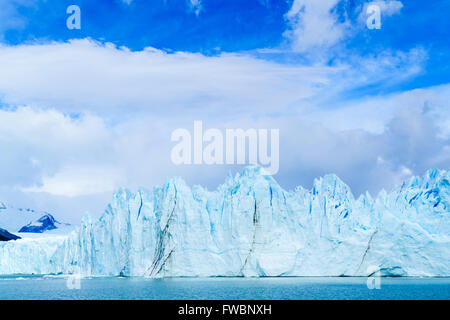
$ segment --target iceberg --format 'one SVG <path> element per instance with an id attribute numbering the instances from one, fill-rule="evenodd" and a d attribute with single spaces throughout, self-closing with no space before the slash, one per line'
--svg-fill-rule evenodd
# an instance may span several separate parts
<path id="1" fill-rule="evenodd" d="M 430 170 L 422 177 L 412 177 L 389 193 L 383 191 L 374 199 L 367 193 L 356 199 L 348 186 L 333 174 L 315 180 L 311 191 L 300 187 L 290 192 L 283 190 L 273 177 L 264 174 L 261 168 L 251 166 L 235 176 L 228 175 L 224 183 L 214 192 L 198 186 L 190 187 L 180 178 L 171 179 L 164 185 L 149 191 L 140 188 L 135 194 L 123 188 L 117 192 L 101 217 L 95 221 L 88 215 L 84 217 L 80 226 L 68 236 L 17 240 L 0 244 L 0 274 L 23 273 L 46 274 L 79 274 L 85 276 L 205 277 L 367 276 L 378 270 L 382 276 L 450 276 L 450 178 L 448 170 Z"/>

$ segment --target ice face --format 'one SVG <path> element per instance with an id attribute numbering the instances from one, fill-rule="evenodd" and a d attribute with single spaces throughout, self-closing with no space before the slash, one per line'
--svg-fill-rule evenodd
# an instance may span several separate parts
<path id="1" fill-rule="evenodd" d="M 0 247 L 0 274 L 19 270 L 30 256 L 23 257 L 30 246 L 36 246 L 37 254 L 42 251 L 41 256 L 31 259 L 31 265 L 23 270 L 50 273 L 80 273 L 84 275 L 116 275 L 157 277 L 176 276 L 362 276 L 373 273 L 374 268 L 379 268 L 382 275 L 435 276 L 450 276 L 449 171 L 430 170 L 421 178 L 413 177 L 390 193 L 381 192 L 375 200 L 368 194 L 355 199 L 347 185 L 334 175 L 328 175 L 315 181 L 311 191 L 300 187 L 292 192 L 284 191 L 272 177 L 262 174 L 260 167 L 249 167 L 235 177 L 228 176 L 224 184 L 212 193 L 199 186 L 191 188 L 180 178 L 171 179 L 167 184 L 152 191 L 139 190 L 136 194 L 124 189 L 118 191 L 100 219 L 95 222 L 87 215 L 78 230 L 67 237 L 47 243 L 43 241 L 37 245 L 30 241 L 16 240 Z"/>

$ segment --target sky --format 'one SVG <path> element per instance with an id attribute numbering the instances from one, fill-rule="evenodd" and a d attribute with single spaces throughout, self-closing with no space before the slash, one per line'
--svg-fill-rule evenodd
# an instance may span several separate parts
<path id="1" fill-rule="evenodd" d="M 0 0 L 0 201 L 54 212 L 68 222 L 77 222 L 87 211 L 98 216 L 119 187 L 150 189 L 174 176 L 182 176 L 190 185 L 199 184 L 213 190 L 223 182 L 227 173 L 242 171 L 243 165 L 175 165 L 171 160 L 171 133 L 179 127 L 192 131 L 194 120 L 202 120 L 204 128 L 280 129 L 280 166 L 275 178 L 287 191 L 301 185 L 310 189 L 315 178 L 334 172 L 350 186 L 356 197 L 368 190 L 374 197 L 382 189 L 390 190 L 412 175 L 423 175 L 428 168 L 448 169 L 450 162 L 450 2 L 446 0 L 423 1 L 303 0 L 60 0 Z M 82 29 L 67 29 L 66 22 L 72 13 L 65 12 L 70 5 L 80 6 Z M 369 29 L 367 9 L 372 3 L 381 9 L 381 29 Z"/>

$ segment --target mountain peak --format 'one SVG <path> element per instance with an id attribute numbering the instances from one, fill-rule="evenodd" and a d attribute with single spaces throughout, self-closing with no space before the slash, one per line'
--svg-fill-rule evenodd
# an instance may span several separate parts
<path id="1" fill-rule="evenodd" d="M 55 225 L 59 225 L 60 223 L 54 219 L 54 218 L 51 214 L 47 213 L 45 215 L 41 217 L 37 220 L 28 224 L 20 229 L 19 232 L 22 233 L 42 233 L 49 230 L 53 230 L 59 228 Z"/>

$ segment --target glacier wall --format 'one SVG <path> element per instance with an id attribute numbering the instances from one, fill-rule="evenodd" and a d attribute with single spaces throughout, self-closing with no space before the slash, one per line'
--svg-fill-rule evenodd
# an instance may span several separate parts
<path id="1" fill-rule="evenodd" d="M 23 274 L 37 274 L 39 275 L 52 274 L 54 269 L 50 262 L 50 260 L 59 246 L 63 244 L 64 240 L 68 237 L 62 236 L 47 236 L 49 237 L 29 238 L 24 238 L 14 241 L 0 242 L 0 274 L 6 275 Z"/>
<path id="2" fill-rule="evenodd" d="M 450 182 L 449 171 L 430 170 L 422 177 L 413 177 L 389 193 L 382 191 L 375 200 L 368 194 L 355 199 L 347 185 L 334 175 L 328 175 L 315 181 L 311 191 L 300 187 L 291 192 L 284 191 L 272 177 L 263 174 L 259 167 L 249 167 L 236 177 L 228 176 L 224 184 L 213 192 L 198 186 L 191 188 L 180 178 L 171 179 L 167 184 L 152 191 L 140 190 L 134 194 L 124 188 L 118 191 L 100 219 L 94 222 L 88 215 L 84 218 L 80 227 L 66 238 L 36 243 L 20 240 L 0 245 L 0 274 L 20 273 L 57 274 L 77 273 L 88 276 L 131 276 L 165 277 L 188 276 L 195 277 L 224 276 L 366 276 L 373 272 L 373 267 L 379 267 L 382 275 L 413 276 L 450 276 Z"/>

